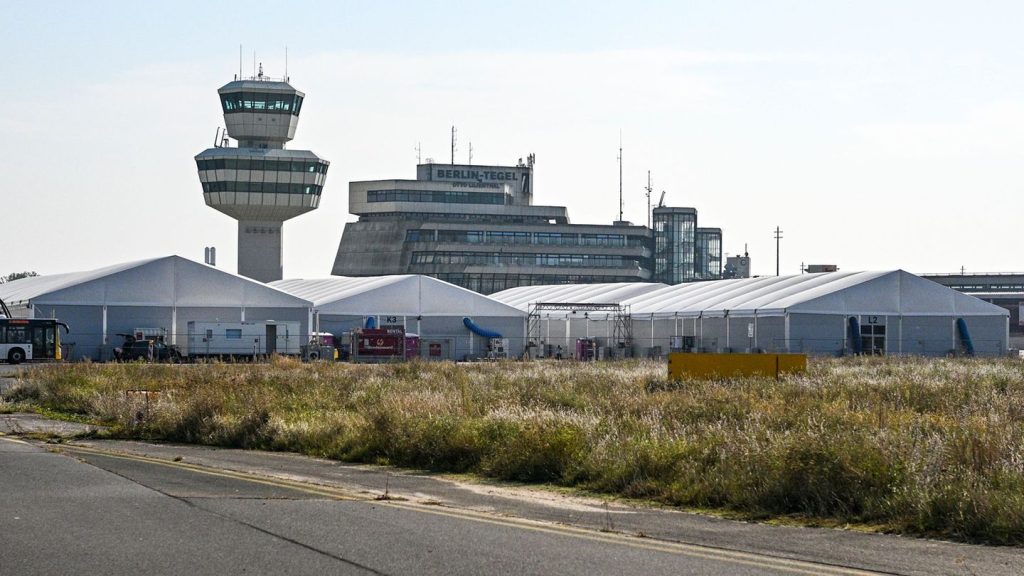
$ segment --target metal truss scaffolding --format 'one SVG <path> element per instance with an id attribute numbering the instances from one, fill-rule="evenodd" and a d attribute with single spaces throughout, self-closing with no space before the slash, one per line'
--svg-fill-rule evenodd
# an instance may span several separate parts
<path id="1" fill-rule="evenodd" d="M 542 317 L 553 312 L 568 312 L 574 314 L 582 313 L 586 316 L 592 313 L 605 313 L 605 319 L 612 322 L 611 339 L 607 346 L 628 350 L 632 348 L 632 325 L 629 305 L 624 306 L 617 303 L 587 303 L 536 303 L 530 304 L 528 319 L 527 346 L 538 346 L 542 340 Z"/>

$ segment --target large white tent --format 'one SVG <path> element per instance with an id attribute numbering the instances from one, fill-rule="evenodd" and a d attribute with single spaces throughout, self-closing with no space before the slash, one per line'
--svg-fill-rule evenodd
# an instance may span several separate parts
<path id="1" fill-rule="evenodd" d="M 842 272 L 701 282 L 659 287 L 633 295 L 626 295 L 633 284 L 605 285 L 584 299 L 583 293 L 552 286 L 523 287 L 499 292 L 491 297 L 529 312 L 531 304 L 565 302 L 614 302 L 628 307 L 632 320 L 632 342 L 635 354 L 660 353 L 671 348 L 716 351 L 783 351 L 839 354 L 861 351 L 873 353 L 937 355 L 960 352 L 970 345 L 979 354 L 995 355 L 1007 352 L 1008 316 L 1006 310 L 902 270 L 873 272 Z M 569 311 L 540 318 L 546 339 L 564 340 L 567 347 L 585 331 L 590 335 L 609 332 L 592 323 L 611 321 L 602 315 L 590 313 L 585 319 Z"/>
<path id="2" fill-rule="evenodd" d="M 377 326 L 398 325 L 421 336 L 421 352 L 428 357 L 432 350 L 437 353 L 434 358 L 457 359 L 484 354 L 489 343 L 487 338 L 467 328 L 466 318 L 472 325 L 508 338 L 509 354 L 520 355 L 523 348 L 525 329 L 525 314 L 516 308 L 471 291 L 431 277 L 418 275 L 393 275 L 374 277 L 334 277 L 318 279 L 288 279 L 272 282 L 271 286 L 311 302 L 320 330 L 338 335 L 365 326 L 370 317 Z"/>
<path id="3" fill-rule="evenodd" d="M 669 286 L 661 283 L 630 282 L 625 283 L 576 284 L 524 286 L 505 290 L 491 295 L 494 299 L 529 313 L 530 305 L 537 303 L 566 303 L 579 302 L 605 304 L 617 304 Z"/>
<path id="4" fill-rule="evenodd" d="M 119 333 L 129 333 L 136 328 L 160 328 L 166 330 L 172 343 L 185 344 L 188 321 L 213 322 L 299 321 L 302 334 L 308 334 L 312 303 L 261 283 L 177 256 L 168 256 L 119 264 L 94 270 L 26 278 L 0 285 L 0 296 L 12 309 L 12 313 L 27 317 L 56 317 L 67 323 L 72 331 L 65 340 L 74 345 L 69 354 L 72 359 L 106 360 L 111 358 L 113 346 L 120 345 Z"/>

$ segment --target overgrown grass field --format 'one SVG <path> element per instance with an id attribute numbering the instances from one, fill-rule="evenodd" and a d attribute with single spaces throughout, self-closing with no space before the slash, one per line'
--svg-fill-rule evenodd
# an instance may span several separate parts
<path id="1" fill-rule="evenodd" d="M 562 362 L 386 365 L 304 364 L 280 358 L 268 365 L 215 364 L 186 366 L 73 364 L 39 368 L 6 392 L 0 410 L 35 409 L 74 415 L 110 425 L 113 436 L 290 451 L 334 459 L 475 474 L 514 481 L 550 483 L 682 506 L 722 510 L 747 518 L 793 517 L 811 523 L 870 525 L 886 530 L 1000 544 L 1024 545 L 1024 364 L 1015 359 L 869 359 L 812 360 L 808 374 L 776 380 L 756 378 L 721 381 L 667 381 L 665 364 L 650 362 L 602 363 Z M 160 390 L 147 406 L 137 389 Z"/>

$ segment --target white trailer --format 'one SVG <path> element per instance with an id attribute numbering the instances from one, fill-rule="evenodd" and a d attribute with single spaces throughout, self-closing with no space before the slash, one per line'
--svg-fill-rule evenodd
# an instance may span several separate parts
<path id="1" fill-rule="evenodd" d="M 214 356 L 262 356 L 276 353 L 282 355 L 299 355 L 301 345 L 305 343 L 300 332 L 300 323 L 296 321 L 234 322 L 204 322 L 190 321 L 187 325 L 188 334 L 187 355 L 191 357 Z"/>

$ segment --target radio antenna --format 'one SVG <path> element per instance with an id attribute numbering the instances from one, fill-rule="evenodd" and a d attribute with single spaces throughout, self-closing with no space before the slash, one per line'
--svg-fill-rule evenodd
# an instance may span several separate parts
<path id="1" fill-rule="evenodd" d="M 456 127 L 452 124 L 451 133 L 451 164 L 454 165 L 457 137 L 457 131 Z"/>
<path id="2" fill-rule="evenodd" d="M 421 144 L 419 141 L 415 149 L 417 154 L 417 165 L 422 164 L 421 155 Z"/>
<path id="3" fill-rule="evenodd" d="M 623 207 L 622 166 L 623 162 L 622 147 L 622 133 L 620 128 L 620 142 L 618 158 L 619 170 L 619 221 L 623 221 Z"/>
<path id="4" fill-rule="evenodd" d="M 288 70 L 288 48 L 286 44 L 285 49 L 285 81 L 287 82 L 289 81 Z"/>
<path id="5" fill-rule="evenodd" d="M 237 78 L 240 82 L 243 78 L 243 54 L 242 49 L 243 47 L 241 43 L 239 46 L 239 73 Z"/>
<path id="6" fill-rule="evenodd" d="M 648 202 L 647 219 L 647 227 L 650 228 L 651 226 L 651 196 L 652 192 L 651 173 L 648 169 L 648 180 L 646 188 L 646 197 Z"/>
<path id="7" fill-rule="evenodd" d="M 468 164 L 472 166 L 473 156 L 473 148 L 472 143 L 473 142 L 469 141 L 468 146 Z"/>

